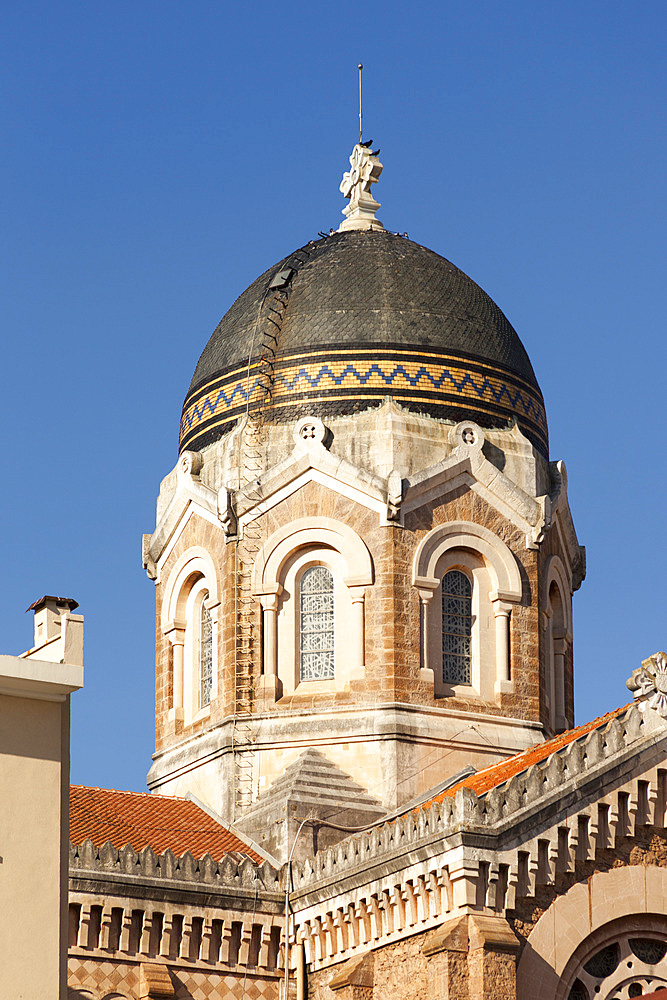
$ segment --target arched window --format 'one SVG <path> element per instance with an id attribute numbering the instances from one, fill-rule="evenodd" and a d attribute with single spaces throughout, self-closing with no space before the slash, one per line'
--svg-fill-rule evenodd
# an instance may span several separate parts
<path id="1" fill-rule="evenodd" d="M 564 603 L 560 588 L 556 582 L 552 581 L 549 587 L 546 620 L 546 666 L 545 701 L 549 723 L 553 729 L 562 731 L 567 728 L 568 724 L 565 714 L 565 655 L 567 647 Z"/>
<path id="2" fill-rule="evenodd" d="M 506 544 L 487 528 L 472 522 L 459 521 L 441 524 L 434 528 L 421 540 L 414 556 L 412 582 L 418 590 L 421 604 L 421 663 L 423 680 L 433 680 L 435 698 L 460 694 L 466 698 L 477 697 L 490 701 L 514 690 L 510 672 L 509 616 L 513 605 L 521 600 L 523 590 L 518 561 Z"/>
<path id="3" fill-rule="evenodd" d="M 170 668 L 171 676 L 171 704 L 168 710 L 168 719 L 189 726 L 198 718 L 208 716 L 218 695 L 218 643 L 220 604 L 220 582 L 217 568 L 209 553 L 201 547 L 195 546 L 183 552 L 172 568 L 166 581 L 161 610 L 161 627 L 171 646 Z"/>
<path id="4" fill-rule="evenodd" d="M 461 570 L 450 570 L 444 576 L 442 582 L 442 659 L 443 681 L 450 684 L 471 684 L 471 667 L 472 653 L 471 646 L 472 624 L 472 585 L 470 580 Z"/>
<path id="5" fill-rule="evenodd" d="M 299 630 L 299 668 L 301 681 L 331 679 L 335 677 L 334 654 L 334 582 L 332 572 L 326 566 L 312 566 L 303 573 L 300 583 Z"/>
<path id="6" fill-rule="evenodd" d="M 212 692 L 213 668 L 213 631 L 211 614 L 205 605 L 206 594 L 200 605 L 200 631 L 199 654 L 199 709 L 204 708 L 210 704 Z"/>

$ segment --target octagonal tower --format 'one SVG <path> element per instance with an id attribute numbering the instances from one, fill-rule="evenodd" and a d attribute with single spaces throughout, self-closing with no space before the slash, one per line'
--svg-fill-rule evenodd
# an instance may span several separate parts
<path id="1" fill-rule="evenodd" d="M 156 753 L 148 784 L 158 792 L 196 795 L 227 820 L 237 822 L 277 855 L 285 856 L 297 823 L 307 815 L 320 817 L 320 844 L 337 840 L 339 827 L 362 826 L 427 794 L 465 767 L 482 768 L 573 724 L 571 598 L 584 576 L 584 557 L 569 512 L 564 465 L 550 462 L 543 399 L 526 350 L 504 314 L 472 280 L 440 255 L 382 227 L 366 197 L 382 166 L 366 147 L 354 147 L 363 168 L 344 189 L 352 203 L 341 229 L 304 246 L 265 271 L 232 305 L 203 349 L 183 405 L 179 462 L 161 485 L 154 534 L 144 537 L 144 564 L 156 584 Z"/>

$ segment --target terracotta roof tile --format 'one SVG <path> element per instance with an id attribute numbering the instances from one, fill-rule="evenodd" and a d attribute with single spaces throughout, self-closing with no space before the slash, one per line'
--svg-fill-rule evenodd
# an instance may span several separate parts
<path id="1" fill-rule="evenodd" d="M 264 859 L 245 843 L 191 800 L 148 793 L 139 793 L 72 785 L 70 789 L 70 841 L 78 845 L 89 838 L 97 848 L 108 840 L 117 850 L 129 844 L 138 852 L 148 845 L 158 854 L 170 848 L 177 857 L 189 850 L 196 859 L 209 852 L 218 861 L 226 852 L 237 852 L 248 856 L 257 863 L 262 863 Z"/>
<path id="2" fill-rule="evenodd" d="M 594 729 L 604 725 L 628 709 L 631 705 L 627 704 L 587 723 L 558 735 L 550 740 L 532 747 L 496 764 L 469 776 L 418 807 L 419 809 L 428 807 L 434 802 L 442 802 L 445 797 L 453 797 L 460 788 L 469 788 L 478 795 L 482 795 L 517 774 L 535 764 L 543 761 L 551 755 Z"/>

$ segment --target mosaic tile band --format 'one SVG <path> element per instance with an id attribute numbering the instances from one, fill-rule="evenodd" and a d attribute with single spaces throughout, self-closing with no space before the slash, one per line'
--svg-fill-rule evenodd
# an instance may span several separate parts
<path id="1" fill-rule="evenodd" d="M 485 426 L 503 426 L 515 415 L 522 430 L 543 454 L 547 455 L 547 428 L 543 400 L 535 388 L 516 375 L 476 360 L 431 353 L 415 356 L 414 352 L 395 350 L 357 350 L 349 348 L 343 350 L 325 349 L 283 356 L 276 359 L 270 391 L 261 385 L 259 362 L 221 374 L 189 395 L 184 405 L 180 431 L 180 450 L 201 447 L 223 433 L 232 421 L 261 403 L 265 412 L 277 419 L 289 419 L 289 411 L 308 402 L 318 405 L 318 412 L 345 413 L 344 401 L 348 401 L 347 411 L 351 412 L 381 402 L 387 394 L 410 409 L 452 419 L 475 418 Z"/>

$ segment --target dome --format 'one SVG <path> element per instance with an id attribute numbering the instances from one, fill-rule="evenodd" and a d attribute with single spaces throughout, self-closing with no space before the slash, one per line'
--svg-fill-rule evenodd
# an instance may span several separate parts
<path id="1" fill-rule="evenodd" d="M 260 407 L 266 419 L 287 422 L 309 412 L 323 417 L 354 412 L 379 404 L 389 395 L 409 410 L 455 421 L 469 418 L 486 427 L 506 426 L 513 418 L 543 455 L 547 455 L 547 426 L 542 395 L 526 351 L 508 319 L 479 286 L 444 257 L 398 234 L 370 230 L 337 232 L 307 245 L 266 270 L 243 292 L 221 320 L 199 359 L 184 405 L 181 426 L 181 449 L 197 449 L 220 438 L 246 410 Z"/>

